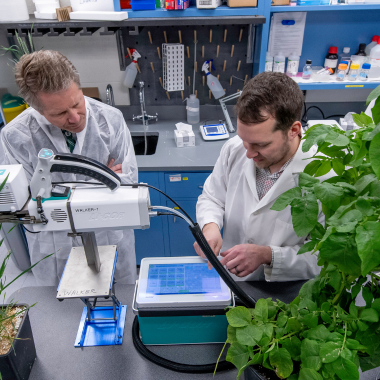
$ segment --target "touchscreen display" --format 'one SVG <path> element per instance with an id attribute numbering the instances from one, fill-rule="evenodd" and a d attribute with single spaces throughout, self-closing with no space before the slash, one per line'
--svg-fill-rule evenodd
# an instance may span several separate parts
<path id="1" fill-rule="evenodd" d="M 215 269 L 209 270 L 207 263 L 195 263 L 193 264 L 150 264 L 148 274 L 147 288 L 146 292 L 156 294 L 189 294 L 216 293 L 221 291 L 220 278 Z"/>
<path id="2" fill-rule="evenodd" d="M 218 128 L 216 127 L 208 127 L 207 129 L 206 127 L 207 133 L 218 133 Z"/>

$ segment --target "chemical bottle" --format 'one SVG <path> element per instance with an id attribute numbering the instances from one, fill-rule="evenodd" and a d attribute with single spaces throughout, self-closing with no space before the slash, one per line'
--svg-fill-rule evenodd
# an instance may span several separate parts
<path id="1" fill-rule="evenodd" d="M 306 60 L 306 63 L 303 69 L 303 71 L 302 78 L 305 79 L 309 80 L 311 78 L 312 70 L 311 66 L 312 62 L 312 60 Z"/>
<path id="2" fill-rule="evenodd" d="M 135 49 L 131 49 L 131 53 L 133 58 L 132 63 L 129 64 L 126 68 L 124 77 L 124 81 L 123 83 L 125 87 L 132 88 L 134 84 L 134 83 L 137 73 L 137 66 L 136 68 L 137 59 L 141 57 L 141 55 Z"/>
<path id="3" fill-rule="evenodd" d="M 299 64 L 300 57 L 295 54 L 297 53 L 293 53 L 288 57 L 287 72 L 288 76 L 294 77 L 296 76 L 298 72 Z"/>
<path id="4" fill-rule="evenodd" d="M 265 68 L 265 72 L 272 72 L 273 70 L 273 55 L 272 57 L 268 51 L 266 54 Z"/>
<path id="5" fill-rule="evenodd" d="M 188 99 L 187 97 L 187 107 L 186 105 L 187 113 L 187 122 L 190 124 L 195 124 L 199 123 L 200 119 L 200 103 L 198 98 L 193 94 L 192 93 Z"/>
<path id="6" fill-rule="evenodd" d="M 346 64 L 347 66 L 345 73 L 346 77 L 348 74 L 349 68 L 351 64 L 351 61 L 346 60 L 342 60 L 338 65 L 338 68 L 340 64 Z"/>
<path id="7" fill-rule="evenodd" d="M 339 81 L 343 81 L 345 76 L 345 72 L 347 68 L 347 65 L 342 63 L 338 65 L 337 75 L 336 79 Z"/>
<path id="8" fill-rule="evenodd" d="M 351 63 L 350 47 L 344 47 L 343 49 L 343 53 L 339 54 L 338 59 L 338 66 L 343 61 L 347 62 L 347 64 L 348 70 Z"/>
<path id="9" fill-rule="evenodd" d="M 363 63 L 362 68 L 360 71 L 358 79 L 362 81 L 367 81 L 368 79 L 369 72 L 371 68 L 371 64 L 367 63 Z"/>
<path id="10" fill-rule="evenodd" d="M 361 56 L 366 56 L 365 50 L 366 46 L 367 45 L 363 43 L 362 42 L 359 46 L 357 53 L 354 55 Z"/>
<path id="11" fill-rule="evenodd" d="M 366 55 L 369 56 L 370 56 L 370 52 L 373 47 L 377 45 L 377 42 L 380 37 L 378 35 L 374 35 L 372 39 L 372 42 L 366 46 L 365 51 Z"/>
<path id="12" fill-rule="evenodd" d="M 279 52 L 276 56 L 275 54 L 274 61 L 273 72 L 276 72 L 285 73 L 285 57 L 283 53 L 281 52 Z"/>
<path id="13" fill-rule="evenodd" d="M 348 78 L 351 81 L 355 81 L 357 79 L 359 72 L 359 64 L 355 62 L 356 63 L 352 63 L 351 66 Z"/>
<path id="14" fill-rule="evenodd" d="M 207 84 L 209 88 L 212 92 L 214 96 L 215 99 L 218 99 L 225 95 L 225 92 L 222 86 L 217 78 L 211 74 L 210 74 L 208 69 L 209 67 L 209 62 L 211 61 L 207 61 L 203 64 L 202 68 L 202 72 L 203 70 L 206 74 L 207 78 Z"/>
<path id="15" fill-rule="evenodd" d="M 380 76 L 380 37 L 377 42 L 377 45 L 371 49 L 370 57 L 370 61 L 371 67 L 368 78 L 379 78 Z"/>
<path id="16" fill-rule="evenodd" d="M 331 46 L 333 47 L 330 47 L 325 59 L 324 66 L 325 67 L 331 68 L 335 74 L 338 62 L 337 47 Z"/>

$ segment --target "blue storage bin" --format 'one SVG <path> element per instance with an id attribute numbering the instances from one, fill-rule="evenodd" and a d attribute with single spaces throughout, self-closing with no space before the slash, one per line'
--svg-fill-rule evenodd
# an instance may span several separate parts
<path id="1" fill-rule="evenodd" d="M 133 11 L 140 10 L 154 10 L 156 9 L 156 5 L 155 0 L 131 0 L 131 7 Z"/>

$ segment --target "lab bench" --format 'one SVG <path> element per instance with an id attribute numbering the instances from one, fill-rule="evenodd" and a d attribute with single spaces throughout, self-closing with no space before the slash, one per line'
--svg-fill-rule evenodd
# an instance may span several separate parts
<path id="1" fill-rule="evenodd" d="M 147 134 L 159 134 L 155 153 L 147 156 L 141 155 L 136 155 L 139 172 L 139 182 L 143 182 L 158 188 L 167 194 L 186 210 L 192 219 L 196 222 L 196 215 L 195 211 L 197 199 L 202 192 L 204 182 L 211 173 L 220 153 L 221 148 L 227 140 L 211 141 L 203 140 L 199 128 L 199 124 L 214 122 L 224 118 L 220 106 L 202 106 L 201 111 L 201 122 L 193 126 L 195 137 L 195 147 L 177 148 L 174 139 L 175 124 L 181 121 L 186 122 L 186 114 L 185 107 L 148 107 L 148 113 L 154 116 L 157 111 L 159 116 L 159 122 L 149 122 Z M 160 216 L 151 219 L 151 227 L 147 230 L 135 230 L 135 244 L 137 264 L 139 265 L 143 257 L 187 256 L 196 255 L 193 246 L 194 239 L 185 221 L 175 216 Z M 130 107 L 118 107 L 123 113 L 132 136 L 143 131 L 142 122 L 131 122 L 132 116 L 138 114 L 140 108 Z M 161 194 L 151 189 L 150 194 L 152 205 L 174 207 L 173 203 Z M 233 115 L 232 106 L 228 112 Z M 229 138 L 234 137 L 237 133 L 232 133 Z M 232 122 L 236 125 L 235 118 Z"/>

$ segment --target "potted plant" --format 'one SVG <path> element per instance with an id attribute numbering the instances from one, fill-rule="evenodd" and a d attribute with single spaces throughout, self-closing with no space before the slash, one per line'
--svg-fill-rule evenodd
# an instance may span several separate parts
<path id="1" fill-rule="evenodd" d="M 241 306 L 230 309 L 226 314 L 229 323 L 227 342 L 229 346 L 226 359 L 234 364 L 239 371 L 238 378 L 248 366 L 251 370 L 245 374 L 249 379 L 330 380 L 359 380 L 359 366 L 363 372 L 380 366 L 380 289 L 378 285 L 380 264 L 380 85 L 368 96 L 367 103 L 376 99 L 371 118 L 363 113 L 352 116 L 360 129 L 344 131 L 336 126 L 316 125 L 306 131 L 302 149 L 307 152 L 314 144 L 318 144 L 318 151 L 299 177 L 299 186 L 282 194 L 271 207 L 278 211 L 290 206 L 294 230 L 298 236 L 308 236 L 308 241 L 300 249 L 298 254 L 309 252 L 318 255 L 318 264 L 321 268 L 320 274 L 303 285 L 297 297 L 289 304 L 269 299 L 260 299 L 253 310 Z M 325 226 L 317 222 L 319 202 L 325 215 Z M 358 307 L 355 302 L 360 291 L 365 301 L 366 306 Z M 331 171 L 335 172 L 334 176 L 323 182 L 317 178 Z"/>
<path id="2" fill-rule="evenodd" d="M 51 255 L 47 256 L 21 273 L 8 283 L 6 283 L 6 278 L 4 274 L 7 263 L 12 253 L 13 252 L 9 252 L 4 259 L 0 268 L 0 296 L 3 295 L 3 303 L 0 307 L 0 380 L 27 380 L 36 357 L 36 352 L 28 313 L 30 306 L 23 304 L 18 304 L 12 300 L 7 304 L 5 304 L 6 290 L 10 285 L 40 262 Z M 7 178 L 0 184 L 0 192 L 4 188 Z M 1 248 L 4 238 L 0 241 Z M 0 223 L 0 232 L 2 226 Z"/>

